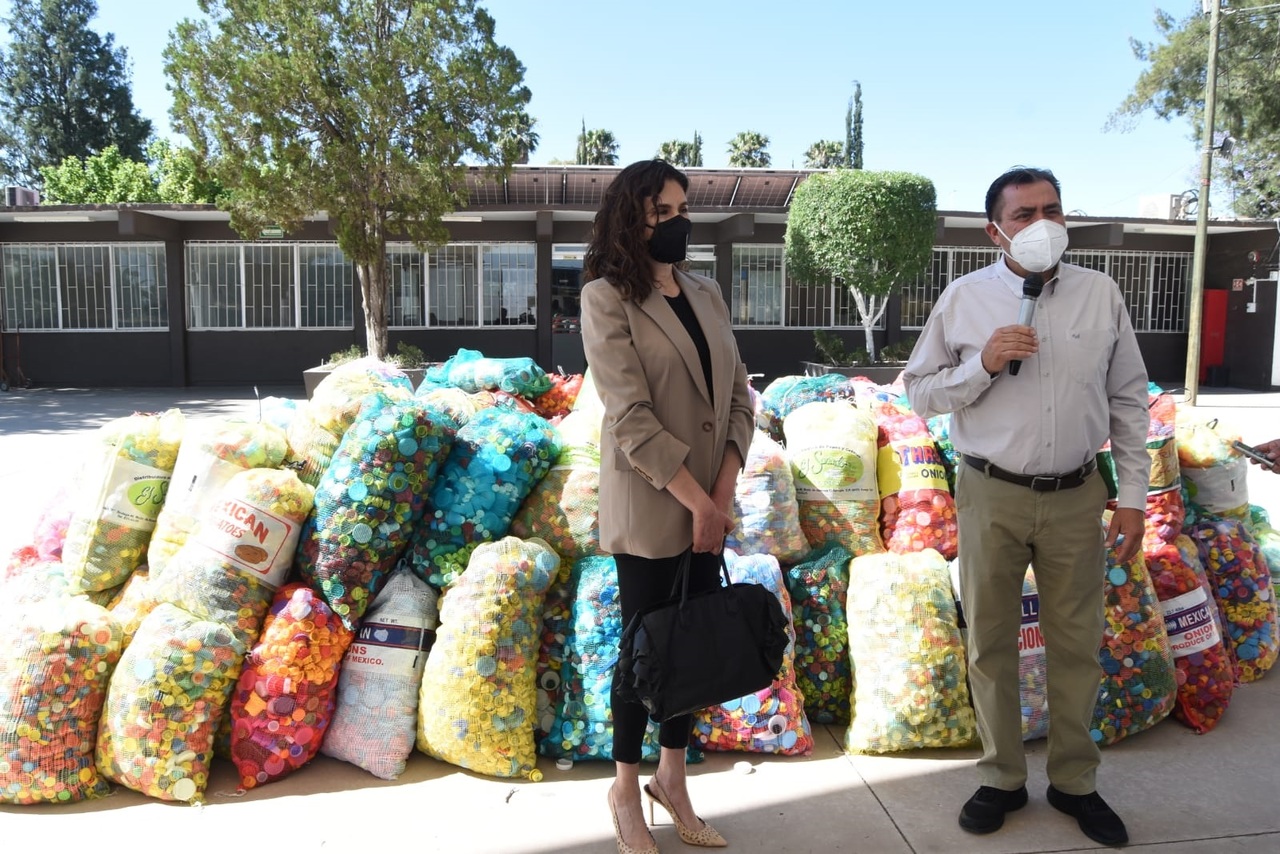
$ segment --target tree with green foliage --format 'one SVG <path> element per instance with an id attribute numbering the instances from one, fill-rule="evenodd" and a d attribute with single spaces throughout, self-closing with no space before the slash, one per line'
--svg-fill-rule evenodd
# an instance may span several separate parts
<path id="1" fill-rule="evenodd" d="M 862 88 L 859 81 L 854 81 L 855 91 L 848 104 L 845 123 L 846 127 L 846 136 L 844 154 L 846 165 L 853 169 L 863 169 L 863 128 L 862 105 Z"/>
<path id="2" fill-rule="evenodd" d="M 94 0 L 12 0 L 6 22 L 11 39 L 7 49 L 0 49 L 0 182 L 39 186 L 40 167 L 61 165 L 67 157 L 88 158 L 114 146 L 123 158 L 140 160 L 152 125 L 135 110 L 131 93 L 127 50 L 115 47 L 113 34 L 102 36 L 89 27 L 98 10 Z"/>
<path id="3" fill-rule="evenodd" d="M 194 151 L 187 147 L 173 148 L 167 140 L 155 140 L 147 146 L 147 162 L 126 158 L 113 146 L 98 154 L 84 158 L 68 157 L 55 166 L 40 167 L 44 183 L 44 200 L 46 204 L 122 204 L 156 202 L 172 204 L 214 204 L 221 192 L 221 187 L 215 182 L 201 178 Z"/>
<path id="4" fill-rule="evenodd" d="M 661 143 L 655 157 L 665 160 L 673 165 L 680 167 L 690 167 L 696 165 L 693 161 L 695 151 L 693 142 L 675 139 Z"/>
<path id="5" fill-rule="evenodd" d="M 789 276 L 808 282 L 837 282 L 848 288 L 862 321 L 869 358 L 876 359 L 873 329 L 886 309 L 890 295 L 926 270 L 931 259 L 936 225 L 936 192 L 932 181 L 913 173 L 842 169 L 810 176 L 797 187 L 788 218 L 785 255 Z"/>
<path id="6" fill-rule="evenodd" d="M 292 230 L 317 211 L 325 210 L 340 247 L 355 264 L 362 292 L 368 353 L 378 358 L 387 357 L 387 240 L 408 238 L 421 248 L 446 243 L 449 234 L 441 218 L 466 204 L 466 159 L 477 160 L 504 176 L 519 152 L 508 132 L 531 98 L 515 53 L 494 41 L 495 20 L 472 0 L 432 3 L 398 0 L 200 0 L 205 19 L 180 21 L 164 53 L 174 99 L 171 115 L 177 129 L 193 142 L 198 160 L 227 191 L 221 202 L 239 234 L 254 234 L 270 223 Z"/>
<path id="7" fill-rule="evenodd" d="M 506 137 L 505 144 L 515 151 L 514 163 L 521 164 L 528 164 L 530 155 L 537 147 L 540 141 L 540 136 L 534 129 L 536 122 L 526 111 L 520 110 L 511 124 L 505 129 Z"/>
<path id="8" fill-rule="evenodd" d="M 100 153 L 84 158 L 69 156 L 55 166 L 45 166 L 40 169 L 43 179 L 43 199 L 45 204 L 110 204 L 159 202 L 160 198 L 155 180 L 146 163 L 123 157 L 113 144 Z"/>
<path id="9" fill-rule="evenodd" d="M 729 158 L 729 165 L 735 167 L 768 167 L 771 163 L 771 158 L 767 150 L 770 141 L 769 137 L 755 131 L 745 131 L 739 133 L 731 139 L 728 146 Z"/>
<path id="10" fill-rule="evenodd" d="M 845 166 L 844 147 L 839 140 L 820 140 L 810 145 L 805 154 L 805 168 L 812 169 L 834 169 Z"/>
<path id="11" fill-rule="evenodd" d="M 702 139 L 700 133 L 695 130 L 692 146 L 691 161 L 688 165 L 691 167 L 701 167 L 705 164 L 703 163 L 702 144 Z"/>
<path id="12" fill-rule="evenodd" d="M 578 139 L 578 163 L 584 165 L 601 165 L 612 166 L 617 164 L 618 156 L 617 152 L 619 145 L 612 132 L 605 129 L 597 129 L 587 130 L 584 121 L 583 130 Z"/>
<path id="13" fill-rule="evenodd" d="M 1276 94 L 1280 89 L 1280 16 L 1271 0 L 1232 0 L 1231 13 L 1220 17 L 1214 126 L 1237 140 L 1231 159 L 1216 157 L 1216 172 L 1234 189 L 1236 214 L 1270 218 L 1280 213 L 1280 100 Z M 1127 129 L 1147 110 L 1166 120 L 1181 118 L 1190 121 L 1190 139 L 1199 142 L 1203 137 L 1209 28 L 1209 20 L 1198 7 L 1181 20 L 1160 9 L 1155 14 L 1158 42 L 1129 41 L 1135 56 L 1146 65 L 1133 89 L 1108 121 L 1108 128 Z"/>

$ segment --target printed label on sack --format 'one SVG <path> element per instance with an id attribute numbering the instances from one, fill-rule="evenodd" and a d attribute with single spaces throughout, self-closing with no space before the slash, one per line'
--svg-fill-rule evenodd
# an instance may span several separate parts
<path id="1" fill-rule="evenodd" d="M 1023 595 L 1021 624 L 1018 643 L 1020 657 L 1030 656 L 1041 652 L 1045 646 L 1039 618 L 1039 601 L 1037 593 Z"/>
<path id="2" fill-rule="evenodd" d="M 397 622 L 394 616 L 377 616 L 363 623 L 345 656 L 343 667 L 355 671 L 386 676 L 399 676 L 409 673 L 422 673 L 427 655 L 434 638 L 434 632 L 424 627 L 422 620 L 410 620 L 404 623 Z"/>
<path id="3" fill-rule="evenodd" d="M 208 510 L 210 504 L 216 500 L 232 477 L 244 471 L 243 467 L 219 458 L 208 452 L 195 452 L 193 445 L 193 451 L 180 453 L 173 474 L 165 500 L 165 510 L 180 516 L 202 518 Z"/>
<path id="4" fill-rule="evenodd" d="M 1211 512 L 1220 513 L 1249 505 L 1247 483 L 1248 465 L 1244 457 L 1237 458 L 1205 468 L 1186 467 L 1183 471 L 1189 482 L 1188 493 L 1193 500 Z"/>
<path id="5" fill-rule="evenodd" d="M 877 474 L 880 499 L 905 491 L 948 489 L 945 470 L 936 446 L 931 439 L 922 437 L 888 444 L 878 450 Z"/>
<path id="6" fill-rule="evenodd" d="M 798 500 L 856 501 L 861 500 L 878 501 L 879 493 L 875 478 L 874 466 L 868 466 L 858 454 L 843 448 L 809 448 L 797 454 L 793 462 L 796 492 Z"/>
<path id="7" fill-rule="evenodd" d="M 290 569 L 300 533 L 300 526 L 242 500 L 233 498 L 218 503 L 206 516 L 197 537 L 200 543 L 246 574 L 256 577 L 273 588 L 282 584 Z"/>
<path id="8" fill-rule="evenodd" d="M 165 502 L 171 476 L 170 472 L 148 466 L 129 460 L 117 458 L 111 467 L 105 490 L 101 518 L 107 521 L 124 527 L 141 531 L 153 531 L 158 516 Z"/>
<path id="9" fill-rule="evenodd" d="M 1151 462 L 1148 493 L 1156 493 L 1180 486 L 1180 472 L 1176 442 L 1172 436 L 1159 442 L 1148 442 L 1147 449 Z"/>
<path id="10" fill-rule="evenodd" d="M 1166 628 L 1174 658 L 1184 657 L 1211 647 L 1221 642 L 1221 638 L 1212 610 L 1215 606 L 1203 588 L 1198 588 L 1161 602 L 1165 615 Z"/>

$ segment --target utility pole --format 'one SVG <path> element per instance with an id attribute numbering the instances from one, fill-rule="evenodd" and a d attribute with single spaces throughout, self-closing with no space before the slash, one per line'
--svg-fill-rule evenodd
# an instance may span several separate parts
<path id="1" fill-rule="evenodd" d="M 1216 98 L 1216 77 L 1221 9 L 1221 0 L 1205 0 L 1205 5 L 1210 7 L 1209 49 L 1206 74 L 1205 109 L 1201 158 L 1201 177 L 1198 198 L 1188 325 L 1188 349 L 1184 386 L 1186 403 L 1194 407 L 1197 398 L 1201 355 L 1201 329 L 1203 309 L 1204 277 L 1206 261 L 1208 208 L 1209 208 Z"/>

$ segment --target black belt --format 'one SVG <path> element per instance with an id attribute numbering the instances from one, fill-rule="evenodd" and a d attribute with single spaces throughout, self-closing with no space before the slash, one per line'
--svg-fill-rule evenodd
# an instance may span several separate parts
<path id="1" fill-rule="evenodd" d="M 1076 488 L 1083 485 L 1096 468 L 1096 460 L 1091 460 L 1076 470 L 1062 475 L 1026 475 L 1014 473 L 997 467 L 987 460 L 972 455 L 962 455 L 963 461 L 973 468 L 991 477 L 1029 488 L 1037 492 L 1050 492 Z"/>

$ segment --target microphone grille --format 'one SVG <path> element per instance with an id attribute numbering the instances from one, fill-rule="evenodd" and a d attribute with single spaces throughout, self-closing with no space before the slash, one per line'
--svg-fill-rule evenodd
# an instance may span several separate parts
<path id="1" fill-rule="evenodd" d="M 1023 296 L 1035 299 L 1039 297 L 1042 291 L 1044 284 L 1043 277 L 1038 273 L 1031 273 L 1024 279 L 1023 288 Z"/>

